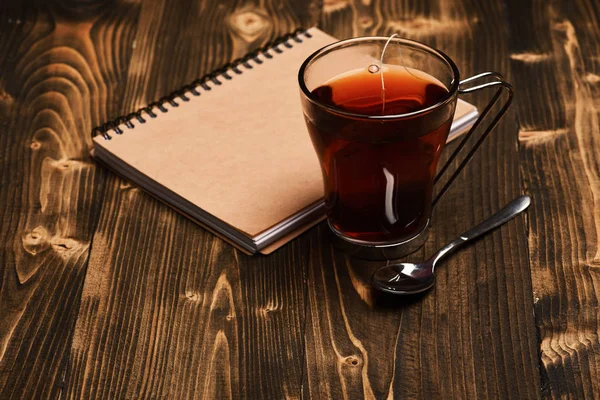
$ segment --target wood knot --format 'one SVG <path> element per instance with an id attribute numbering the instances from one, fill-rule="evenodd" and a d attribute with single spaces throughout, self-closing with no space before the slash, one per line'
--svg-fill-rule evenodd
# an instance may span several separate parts
<path id="1" fill-rule="evenodd" d="M 57 237 L 53 237 L 51 240 L 51 244 L 55 250 L 59 252 L 59 253 L 70 252 L 79 248 L 82 246 L 80 242 L 76 240 L 71 238 Z"/>
<path id="2" fill-rule="evenodd" d="M 584 80 L 589 83 L 591 84 L 595 84 L 600 83 L 600 76 L 592 73 L 589 73 L 584 76 Z"/>
<path id="3" fill-rule="evenodd" d="M 227 22 L 231 29 L 246 42 L 251 43 L 263 36 L 266 36 L 270 30 L 272 25 L 270 18 L 260 10 L 256 9 L 257 10 L 244 10 L 230 15 Z"/>
<path id="4" fill-rule="evenodd" d="M 561 31 L 567 33 L 575 30 L 574 29 L 574 28 L 570 21 L 565 20 L 565 21 L 558 22 L 553 25 L 553 29 L 557 31 Z"/>
<path id="5" fill-rule="evenodd" d="M 133 185 L 127 181 L 120 181 L 119 186 L 119 190 L 129 193 L 132 195 L 137 194 L 140 190 L 139 188 Z"/>
<path id="6" fill-rule="evenodd" d="M 359 24 L 361 27 L 366 29 L 367 28 L 371 27 L 373 24 L 373 20 L 372 18 L 367 16 L 364 16 L 359 19 Z"/>
<path id="7" fill-rule="evenodd" d="M 62 159 L 57 161 L 60 168 L 65 169 L 73 168 L 74 167 L 80 165 L 84 164 L 83 163 L 79 161 L 71 159 Z"/>
<path id="8" fill-rule="evenodd" d="M 346 0 L 324 0 L 323 5 L 323 13 L 327 14 L 330 13 L 343 9 L 349 6 L 349 2 Z"/>
<path id="9" fill-rule="evenodd" d="M 520 61 L 526 63 L 538 63 L 547 60 L 552 56 L 548 53 L 515 53 L 510 55 L 510 58 L 513 60 Z"/>
<path id="10" fill-rule="evenodd" d="M 23 285 L 32 278 L 43 264 L 40 255 L 46 252 L 50 248 L 64 260 L 84 251 L 88 245 L 74 239 L 55 236 L 51 236 L 47 229 L 41 226 L 37 226 L 36 228 L 22 235 L 22 249 L 16 248 L 16 261 L 15 266 L 19 282 Z"/>
<path id="11" fill-rule="evenodd" d="M 201 303 L 202 299 L 202 297 L 199 293 L 191 291 L 186 291 L 185 294 L 185 299 L 191 302 L 197 303 Z"/>
<path id="12" fill-rule="evenodd" d="M 38 226 L 30 232 L 26 233 L 22 236 L 22 242 L 24 250 L 28 253 L 32 255 L 38 254 L 48 248 L 49 244 L 49 234 L 47 230 L 42 226 Z"/>
<path id="13" fill-rule="evenodd" d="M 519 143 L 529 145 L 545 143 L 550 141 L 554 141 L 555 139 L 569 134 L 569 130 L 566 128 L 558 128 L 560 129 L 540 130 L 520 130 L 518 134 L 518 139 Z"/>
<path id="14" fill-rule="evenodd" d="M 359 357 L 355 356 L 349 356 L 344 359 L 345 364 L 349 365 L 350 366 L 357 366 L 361 364 L 362 364 L 361 360 Z"/>
<path id="15" fill-rule="evenodd" d="M 13 97 L 5 91 L 0 87 L 0 104 L 3 104 L 8 105 L 13 102 Z"/>
<path id="16" fill-rule="evenodd" d="M 259 309 L 259 313 L 264 317 L 266 317 L 270 314 L 278 310 L 278 307 L 274 306 L 266 306 L 266 307 Z"/>
<path id="17" fill-rule="evenodd" d="M 72 159 L 68 159 L 62 158 L 63 159 L 55 160 L 51 160 L 49 161 L 50 163 L 54 169 L 63 170 L 63 171 L 71 169 L 77 169 L 77 167 L 82 168 L 85 164 L 84 162 Z"/>
<path id="18" fill-rule="evenodd" d="M 409 20 L 393 20 L 388 22 L 388 28 L 401 34 L 402 35 L 414 36 L 421 35 L 433 36 L 446 33 L 459 33 L 466 32 L 470 22 L 466 19 L 438 19 L 422 17 L 417 17 Z"/>

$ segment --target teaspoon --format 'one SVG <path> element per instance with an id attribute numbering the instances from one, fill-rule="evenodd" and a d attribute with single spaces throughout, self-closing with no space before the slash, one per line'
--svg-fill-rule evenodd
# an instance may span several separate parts
<path id="1" fill-rule="evenodd" d="M 418 264 L 406 263 L 396 263 L 379 268 L 372 276 L 372 283 L 374 287 L 388 293 L 407 295 L 422 292 L 432 287 L 435 280 L 435 267 L 440 260 L 466 243 L 475 239 L 504 224 L 525 210 L 530 204 L 531 200 L 529 196 L 520 196 L 511 202 L 498 212 L 476 226 L 465 232 L 442 248 L 426 261 Z"/>

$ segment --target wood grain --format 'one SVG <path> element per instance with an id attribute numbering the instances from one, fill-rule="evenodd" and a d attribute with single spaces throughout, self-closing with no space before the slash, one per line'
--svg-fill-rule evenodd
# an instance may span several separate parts
<path id="1" fill-rule="evenodd" d="M 313 238 L 309 278 L 306 342 L 306 390 L 313 398 L 536 398 L 540 395 L 530 277 L 527 268 L 527 245 L 523 219 L 510 224 L 455 256 L 440 269 L 435 290 L 415 302 L 385 309 L 375 303 L 367 280 L 374 267 L 332 252 L 324 236 Z M 375 23 L 379 34 L 386 35 L 396 32 L 442 49 L 458 62 L 464 76 L 487 70 L 509 71 L 508 60 L 501 55 L 507 43 L 500 26 L 477 24 L 489 15 L 504 17 L 501 8 L 470 1 L 437 2 L 379 2 L 371 11 L 361 2 L 356 1 L 333 7 L 323 20 L 337 22 L 344 9 L 352 9 L 355 18 L 371 18 L 376 21 L 385 14 L 386 20 Z M 424 250 L 412 256 L 412 260 L 419 261 L 459 233 L 499 208 L 520 193 L 516 129 L 509 116 L 497 134 L 487 143 L 467 170 L 438 206 L 434 217 L 431 237 Z M 485 99 L 478 97 L 475 101 L 482 108 Z M 355 27 L 351 35 L 364 32 Z"/>
<path id="2" fill-rule="evenodd" d="M 536 321 L 539 329 L 543 391 L 545 398 L 599 398 L 600 351 L 598 318 L 600 247 L 600 182 L 598 124 L 599 65 L 597 56 L 600 44 L 600 30 L 597 23 L 600 14 L 597 3 L 580 1 L 568 3 L 550 2 L 535 2 L 524 14 L 517 3 L 511 4 L 510 11 L 516 26 L 521 26 L 526 20 L 536 34 L 512 41 L 512 63 L 521 97 L 518 103 L 520 126 L 519 138 L 522 170 L 527 189 L 533 196 L 534 202 L 530 215 L 530 230 L 529 241 Z M 516 38 L 522 37 L 522 31 L 516 31 Z"/>
<path id="3" fill-rule="evenodd" d="M 0 398 L 56 398 L 60 392 L 85 274 L 89 249 L 97 217 L 103 175 L 89 159 L 89 131 L 93 125 L 105 119 L 110 111 L 122 76 L 122 65 L 130 54 L 127 45 L 134 24 L 131 20 L 136 8 L 125 4 L 115 13 L 105 13 L 101 18 L 87 16 L 85 8 L 79 8 L 79 20 L 73 22 L 67 8 L 27 8 L 7 10 L 2 18 L 1 39 L 4 58 L 0 83 L 2 114 L 0 128 L 0 147 L 2 166 L 0 185 L 0 277 Z M 106 50 L 99 43 L 111 43 Z"/>
<path id="4" fill-rule="evenodd" d="M 269 257 L 248 257 L 115 176 L 110 175 L 91 253 L 66 381 L 68 398 L 299 398 L 301 393 L 303 347 L 304 289 L 307 260 L 302 239 Z M 133 109 L 159 97 L 279 35 L 293 30 L 310 15 L 310 9 L 296 16 L 291 3 L 265 1 L 261 8 L 251 3 L 163 2 L 144 2 L 140 12 L 135 51 L 128 68 L 124 104 Z"/>
<path id="5" fill-rule="evenodd" d="M 0 15 L 0 398 L 540 398 L 598 398 L 600 394 L 599 294 L 600 176 L 598 121 L 600 85 L 600 7 L 592 0 L 509 1 L 447 0 L 278 0 L 209 2 L 204 0 L 146 1 L 56 0 L 48 2 L 2 2 Z M 426 247 L 407 259 L 418 261 L 525 190 L 534 200 L 527 218 L 519 218 L 452 257 L 439 269 L 436 287 L 424 296 L 399 300 L 374 293 L 369 284 L 370 274 L 381 264 L 352 259 L 332 248 L 325 225 L 319 225 L 269 257 L 247 257 L 121 179 L 99 167 L 88 157 L 91 126 L 138 108 L 280 34 L 313 24 L 338 37 L 396 33 L 438 47 L 455 59 L 464 77 L 486 70 L 502 71 L 517 88 L 516 105 L 437 207 Z M 482 108 L 491 93 L 467 98 Z"/>

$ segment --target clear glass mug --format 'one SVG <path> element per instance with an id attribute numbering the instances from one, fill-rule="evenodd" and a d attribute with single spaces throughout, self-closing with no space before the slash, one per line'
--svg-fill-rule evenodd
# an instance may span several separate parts
<path id="1" fill-rule="evenodd" d="M 389 259 L 402 257 L 421 247 L 427 236 L 430 217 L 433 208 L 505 113 L 512 101 L 513 89 L 498 73 L 486 72 L 461 81 L 459 71 L 454 62 L 444 53 L 421 43 L 401 38 L 373 37 L 362 37 L 345 40 L 327 46 L 310 55 L 299 69 L 299 81 L 302 105 L 307 127 L 320 162 L 323 177 L 327 217 L 336 245 L 354 256 L 371 259 Z M 346 73 L 375 66 L 400 66 L 416 73 L 423 72 L 434 78 L 447 89 L 447 93 L 435 104 L 412 112 L 397 114 L 370 115 L 350 112 L 325 102 L 314 91 L 330 80 Z M 496 93 L 449 159 L 436 175 L 438 161 L 450 130 L 459 94 L 471 93 L 486 88 L 497 88 Z M 434 184 L 439 181 L 499 99 L 503 90 L 509 93 L 506 101 L 441 189 L 434 195 Z M 380 64 L 381 52 L 388 41 L 384 62 Z"/>

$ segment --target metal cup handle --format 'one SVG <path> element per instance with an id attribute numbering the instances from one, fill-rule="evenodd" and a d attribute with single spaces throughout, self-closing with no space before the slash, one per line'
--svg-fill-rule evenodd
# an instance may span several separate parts
<path id="1" fill-rule="evenodd" d="M 472 158 L 475 153 L 486 138 L 495 127 L 506 112 L 512 102 L 514 93 L 513 87 L 499 74 L 494 72 L 485 72 L 460 81 L 458 91 L 459 95 L 472 93 L 481 90 L 489 88 L 497 88 L 495 95 L 485 108 L 469 131 L 465 136 L 448 160 L 442 167 L 434 179 L 434 185 L 439 181 L 464 147 L 470 138 L 478 128 L 494 106 L 498 102 L 503 90 L 507 91 L 508 97 L 502 107 L 471 149 L 466 155 L 463 160 L 453 173 L 441 190 L 437 194 L 432 203 L 433 208 L 446 192 L 460 173 Z M 485 82 L 477 84 L 478 81 Z"/>

